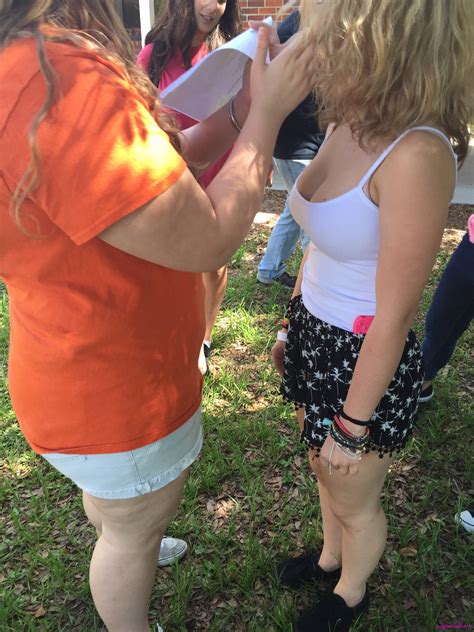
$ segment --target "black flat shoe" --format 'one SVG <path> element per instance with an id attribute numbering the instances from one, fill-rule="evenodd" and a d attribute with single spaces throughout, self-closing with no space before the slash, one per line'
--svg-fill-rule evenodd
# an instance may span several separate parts
<path id="1" fill-rule="evenodd" d="M 314 581 L 331 582 L 336 583 L 340 575 L 340 568 L 329 572 L 324 570 L 319 566 L 318 561 L 321 554 L 304 554 L 298 557 L 290 558 L 279 563 L 276 568 L 274 573 L 277 580 L 285 586 L 292 588 L 296 588 L 306 583 Z"/>
<path id="2" fill-rule="evenodd" d="M 293 625 L 293 632 L 349 632 L 352 625 L 362 614 L 367 612 L 369 607 L 369 590 L 367 585 L 363 599 L 354 607 L 349 607 L 341 596 L 334 593 L 328 593 L 322 597 L 318 604 L 314 608 L 304 611 L 298 619 Z"/>

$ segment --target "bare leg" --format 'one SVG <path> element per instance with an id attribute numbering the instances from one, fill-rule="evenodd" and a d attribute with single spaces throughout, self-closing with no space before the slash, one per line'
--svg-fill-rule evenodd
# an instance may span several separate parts
<path id="1" fill-rule="evenodd" d="M 342 531 L 342 570 L 340 580 L 333 591 L 342 596 L 349 606 L 355 606 L 363 597 L 367 580 L 377 565 L 385 547 L 387 529 L 385 516 L 380 503 L 380 496 L 391 460 L 386 457 L 379 459 L 377 454 L 371 453 L 363 456 L 358 474 L 354 476 L 343 476 L 335 469 L 330 477 L 327 466 L 316 458 L 311 463 L 318 477 L 319 482 L 327 492 L 327 501 L 333 516 L 340 523 Z"/>
<path id="2" fill-rule="evenodd" d="M 100 512 L 96 509 L 92 501 L 90 495 L 83 491 L 83 506 L 87 517 L 90 523 L 95 527 L 98 539 L 102 533 L 102 520 Z"/>
<path id="3" fill-rule="evenodd" d="M 321 482 L 318 481 L 318 485 L 323 531 L 323 546 L 318 564 L 323 570 L 332 571 L 341 566 L 342 556 L 342 546 L 343 536 L 342 525 L 331 510 L 328 491 Z"/>
<path id="4" fill-rule="evenodd" d="M 328 492 L 322 483 L 318 479 L 318 485 L 323 531 L 323 547 L 318 564 L 324 570 L 331 571 L 341 566 L 342 550 L 342 527 L 339 521 L 334 515 L 331 509 L 328 497 Z M 300 430 L 303 430 L 304 422 L 304 409 L 297 409 L 296 414 Z M 312 463 L 316 458 L 313 451 L 309 450 L 309 460 L 312 467 Z"/>
<path id="5" fill-rule="evenodd" d="M 86 513 L 94 520 L 94 524 L 100 521 L 102 532 L 97 541 L 90 565 L 90 585 L 95 605 L 109 632 L 149 632 L 149 626 L 147 612 L 156 571 L 156 561 L 158 557 L 161 540 L 168 524 L 175 512 L 180 499 L 187 472 L 184 472 L 180 477 L 162 489 L 139 497 L 123 500 L 103 500 L 84 493 Z"/>
<path id="6" fill-rule="evenodd" d="M 212 330 L 216 321 L 218 314 L 224 295 L 227 285 L 227 267 L 225 266 L 216 271 L 203 273 L 203 280 L 205 288 L 205 309 L 206 329 L 204 339 L 212 341 Z"/>

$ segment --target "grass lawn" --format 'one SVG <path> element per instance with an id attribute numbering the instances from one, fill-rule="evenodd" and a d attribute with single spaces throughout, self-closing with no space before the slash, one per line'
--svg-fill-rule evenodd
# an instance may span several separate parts
<path id="1" fill-rule="evenodd" d="M 300 444 L 291 407 L 284 405 L 277 393 L 278 379 L 268 360 L 277 324 L 288 298 L 287 289 L 259 286 L 255 279 L 256 266 L 270 231 L 270 224 L 256 226 L 231 262 L 229 287 L 215 333 L 211 373 L 205 380 L 204 403 L 205 447 L 188 480 L 180 510 L 168 533 L 187 539 L 191 552 L 181 565 L 158 572 L 151 604 L 151 621 L 159 621 L 166 632 L 198 631 L 223 632 L 289 632 L 296 612 L 316 599 L 316 586 L 300 592 L 285 591 L 272 580 L 272 567 L 280 555 L 296 554 L 307 548 L 318 549 L 322 537 L 314 480 Z M 416 436 L 391 469 L 383 500 L 389 522 L 389 542 L 379 568 L 370 580 L 373 607 L 369 615 L 353 632 L 422 632 L 435 630 L 437 625 L 474 624 L 472 605 L 473 537 L 453 523 L 453 515 L 474 496 L 472 485 L 472 448 L 474 373 L 473 363 L 474 333 L 472 329 L 464 335 L 451 361 L 437 379 L 435 399 L 420 411 Z M 0 401 L 2 464 L 1 510 L 0 631 L 96 631 L 104 629 L 95 612 L 87 585 L 88 563 L 94 542 L 94 532 L 83 516 L 80 500 L 74 486 L 31 452 L 18 429 L 7 392 L 8 298 L 0 289 Z M 469 209 L 453 209 L 438 260 L 421 304 L 415 330 L 422 336 L 423 318 L 436 281 L 464 228 Z M 263 210 L 281 209 L 283 195 L 267 193 Z M 298 264 L 295 257 L 291 266 L 295 272 Z"/>

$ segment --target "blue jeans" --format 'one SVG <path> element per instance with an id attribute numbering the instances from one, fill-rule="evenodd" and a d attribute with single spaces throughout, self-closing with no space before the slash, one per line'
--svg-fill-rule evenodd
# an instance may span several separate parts
<path id="1" fill-rule="evenodd" d="M 433 380 L 439 370 L 447 364 L 455 348 L 457 341 L 470 324 L 474 316 L 474 244 L 470 242 L 467 232 L 464 237 L 452 255 L 442 275 L 426 317 L 425 326 L 425 338 L 422 344 L 422 350 L 425 361 L 425 380 L 429 381 Z"/>
<path id="2" fill-rule="evenodd" d="M 301 245 L 304 252 L 310 240 L 301 229 L 292 216 L 289 208 L 287 195 L 285 207 L 273 229 L 268 242 L 265 254 L 258 267 L 257 278 L 261 283 L 269 283 L 281 276 L 286 269 L 285 262 L 295 250 L 299 239 L 301 240 Z M 286 160 L 274 159 L 275 166 L 284 183 L 289 194 L 298 176 L 310 162 L 310 160 Z"/>

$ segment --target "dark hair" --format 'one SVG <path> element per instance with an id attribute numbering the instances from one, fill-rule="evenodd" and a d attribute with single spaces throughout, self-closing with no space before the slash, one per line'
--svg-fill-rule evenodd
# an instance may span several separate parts
<path id="1" fill-rule="evenodd" d="M 194 0 L 164 0 L 161 10 L 153 27 L 146 37 L 145 44 L 153 44 L 153 48 L 148 69 L 149 76 L 154 84 L 158 85 L 162 74 L 172 56 L 179 50 L 182 56 L 183 64 L 186 69 L 191 67 L 191 55 L 192 41 L 196 31 L 196 25 L 194 11 Z M 205 42 L 210 50 L 214 50 L 240 33 L 242 29 L 241 22 L 239 0 L 227 0 L 225 11 L 218 24 L 208 36 Z"/>

